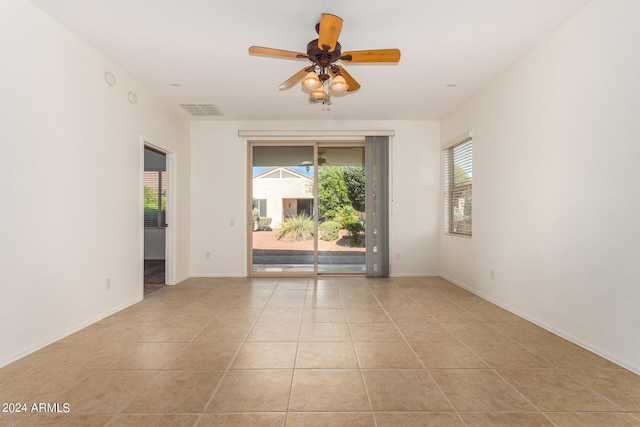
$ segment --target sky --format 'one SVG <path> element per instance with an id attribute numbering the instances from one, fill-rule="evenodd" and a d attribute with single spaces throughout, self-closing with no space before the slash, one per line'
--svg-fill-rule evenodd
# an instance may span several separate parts
<path id="1" fill-rule="evenodd" d="M 307 171 L 305 166 L 285 166 L 288 168 L 306 175 L 312 177 L 313 175 L 313 167 L 312 167 Z M 270 166 L 260 167 L 253 166 L 253 176 L 255 176 L 265 171 L 274 168 Z"/>

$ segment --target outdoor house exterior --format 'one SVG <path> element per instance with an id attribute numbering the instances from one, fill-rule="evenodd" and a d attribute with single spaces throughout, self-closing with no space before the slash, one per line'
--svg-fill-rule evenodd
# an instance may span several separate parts
<path id="1" fill-rule="evenodd" d="M 258 174 L 253 177 L 253 189 L 254 207 L 258 209 L 258 215 L 262 218 L 267 217 L 272 219 L 271 227 L 278 228 L 284 219 L 291 216 L 295 216 L 303 212 L 310 216 L 312 215 L 313 199 L 311 190 L 314 180 L 309 176 L 286 167 L 279 166 L 269 169 Z"/>

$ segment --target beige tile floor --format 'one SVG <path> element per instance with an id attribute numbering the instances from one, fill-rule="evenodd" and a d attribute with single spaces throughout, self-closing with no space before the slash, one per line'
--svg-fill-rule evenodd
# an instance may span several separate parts
<path id="1" fill-rule="evenodd" d="M 144 301 L 99 322 L 10 365 L 0 369 L 0 402 L 37 402 L 69 404 L 70 413 L 0 413 L 0 425 L 41 426 L 529 426 L 640 426 L 640 377 L 542 329 L 439 278 L 235 279 L 190 279 L 177 286 L 163 288 L 148 294 Z"/>

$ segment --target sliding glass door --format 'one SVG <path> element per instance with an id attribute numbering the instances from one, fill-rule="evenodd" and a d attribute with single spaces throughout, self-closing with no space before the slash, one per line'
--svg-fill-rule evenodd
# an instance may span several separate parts
<path id="1" fill-rule="evenodd" d="M 251 204 L 252 214 L 251 218 L 252 272 L 296 272 L 311 273 L 315 272 L 315 243 L 313 238 L 315 233 L 314 210 L 315 203 L 313 191 L 315 173 L 314 156 L 315 149 L 313 145 L 296 146 L 292 145 L 279 146 L 267 145 L 254 145 L 252 149 L 252 197 Z"/>
<path id="2" fill-rule="evenodd" d="M 251 274 L 268 273 L 317 274 L 365 274 L 365 253 L 364 226 L 366 220 L 364 197 L 364 145 L 360 143 L 327 143 L 303 142 L 294 144 L 254 143 L 250 145 L 250 205 L 251 213 L 250 240 L 250 270 Z"/>
<path id="3" fill-rule="evenodd" d="M 318 273 L 365 273 L 365 254 L 364 227 L 366 218 L 364 193 L 365 189 L 364 146 L 347 147 L 341 146 L 318 146 L 317 196 L 318 200 Z"/>

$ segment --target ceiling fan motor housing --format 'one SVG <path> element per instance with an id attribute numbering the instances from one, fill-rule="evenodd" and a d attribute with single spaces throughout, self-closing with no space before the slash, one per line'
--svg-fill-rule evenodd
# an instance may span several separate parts
<path id="1" fill-rule="evenodd" d="M 307 46 L 307 54 L 309 59 L 316 64 L 323 70 L 327 69 L 333 63 L 339 60 L 342 56 L 341 51 L 341 45 L 337 42 L 336 42 L 334 50 L 330 52 L 319 48 L 318 45 L 318 38 L 310 42 Z"/>

